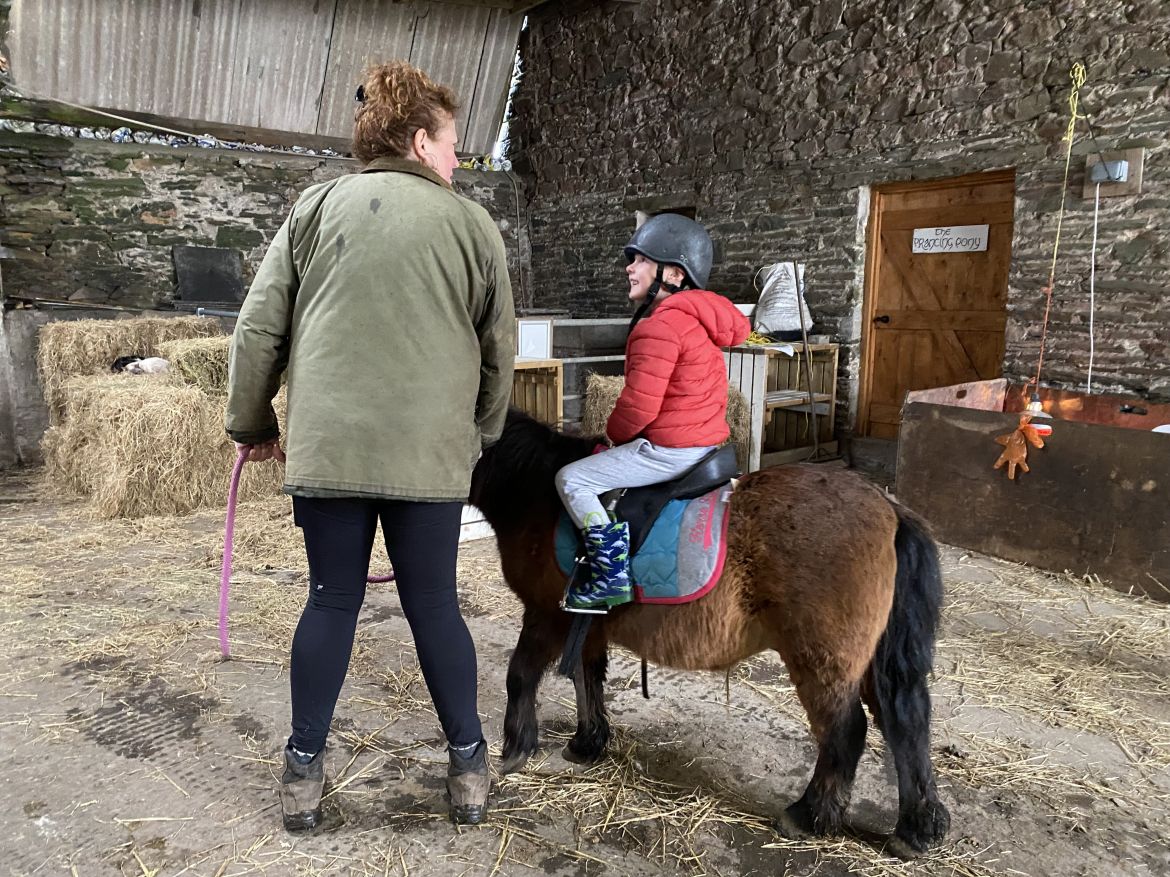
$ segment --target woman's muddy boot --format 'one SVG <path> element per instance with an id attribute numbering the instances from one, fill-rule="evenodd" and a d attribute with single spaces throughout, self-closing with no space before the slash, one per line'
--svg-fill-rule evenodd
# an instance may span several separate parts
<path id="1" fill-rule="evenodd" d="M 479 824 L 486 816 L 491 781 L 487 761 L 487 743 L 482 741 L 466 757 L 454 748 L 449 748 L 449 763 L 447 787 L 451 820 L 457 824 Z"/>
<path id="2" fill-rule="evenodd" d="M 306 761 L 306 754 L 299 753 L 290 746 L 284 748 L 285 767 L 280 786 L 280 798 L 282 807 L 284 828 L 291 832 L 305 831 L 315 828 L 321 820 L 321 802 L 324 784 L 324 748 Z"/>

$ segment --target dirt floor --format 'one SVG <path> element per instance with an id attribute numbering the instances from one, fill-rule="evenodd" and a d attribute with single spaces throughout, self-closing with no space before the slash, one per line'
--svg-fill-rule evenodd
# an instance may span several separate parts
<path id="1" fill-rule="evenodd" d="M 96 521 L 79 502 L 52 497 L 28 474 L 0 476 L 0 654 L 8 669 L 0 683 L 0 745 L 6 756 L 0 820 L 0 870 L 13 874 L 137 875 L 348 874 L 473 875 L 718 874 L 1159 875 L 1170 871 L 1170 607 L 1125 597 L 1093 583 L 945 549 L 948 607 L 936 666 L 934 756 L 954 826 L 944 848 L 913 864 L 882 856 L 879 842 L 895 823 L 893 773 L 875 731 L 861 765 L 848 838 L 793 843 L 774 834 L 769 822 L 805 786 L 814 751 L 781 664 L 762 656 L 725 677 L 651 670 L 651 701 L 640 698 L 636 661 L 615 654 L 608 699 L 617 734 L 612 758 L 588 770 L 570 765 L 559 754 L 574 722 L 571 685 L 551 677 L 542 688 L 543 756 L 525 772 L 500 783 L 490 824 L 457 831 L 444 819 L 444 751 L 393 586 L 372 586 L 332 737 L 328 826 L 311 836 L 293 838 L 281 829 L 275 789 L 276 756 L 287 732 L 287 648 L 306 590 L 304 562 L 284 499 L 252 503 L 241 511 L 232 622 L 233 661 L 217 662 L 216 608 L 221 512 L 143 521 Z M 518 605 L 503 586 L 492 540 L 464 545 L 460 568 L 461 594 L 480 656 L 481 707 L 492 739 L 499 741 L 507 658 L 518 631 Z"/>

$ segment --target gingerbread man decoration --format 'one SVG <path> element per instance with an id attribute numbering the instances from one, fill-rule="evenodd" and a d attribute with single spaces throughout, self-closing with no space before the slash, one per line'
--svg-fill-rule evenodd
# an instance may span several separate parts
<path id="1" fill-rule="evenodd" d="M 1006 464 L 1008 477 L 1014 480 L 1017 467 L 1028 473 L 1030 469 L 1026 461 L 1028 443 L 1039 449 L 1046 445 L 1036 427 L 1031 425 L 1031 415 L 1022 413 L 1017 430 L 1010 433 L 999 436 L 994 440 L 1005 448 L 993 465 L 993 469 L 999 469 Z"/>

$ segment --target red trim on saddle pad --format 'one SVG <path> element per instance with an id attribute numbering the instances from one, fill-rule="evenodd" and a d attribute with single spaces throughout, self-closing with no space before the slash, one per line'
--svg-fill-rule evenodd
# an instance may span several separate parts
<path id="1" fill-rule="evenodd" d="M 642 604 L 653 604 L 676 605 L 694 601 L 706 595 L 717 585 L 721 577 L 726 560 L 728 540 L 727 534 L 730 517 L 730 509 L 723 515 L 718 558 L 710 579 L 703 587 L 691 594 L 677 597 L 648 598 L 644 596 L 642 586 L 634 585 L 635 602 Z M 708 523 L 707 540 L 711 539 L 710 523 Z"/>

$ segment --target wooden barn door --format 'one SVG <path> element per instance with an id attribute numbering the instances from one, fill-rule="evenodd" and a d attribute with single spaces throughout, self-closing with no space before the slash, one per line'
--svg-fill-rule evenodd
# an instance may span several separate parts
<path id="1" fill-rule="evenodd" d="M 896 438 L 906 392 L 1000 377 L 1005 344 L 1006 300 L 1013 223 L 1014 171 L 968 175 L 953 179 L 876 187 L 873 192 L 869 227 L 857 433 L 878 438 Z"/>

